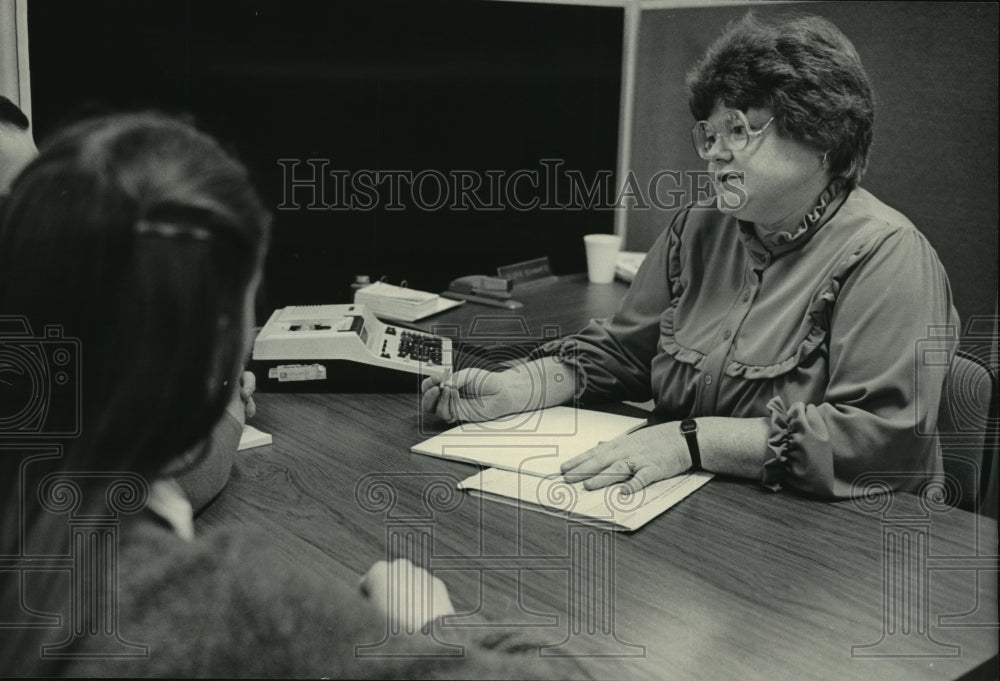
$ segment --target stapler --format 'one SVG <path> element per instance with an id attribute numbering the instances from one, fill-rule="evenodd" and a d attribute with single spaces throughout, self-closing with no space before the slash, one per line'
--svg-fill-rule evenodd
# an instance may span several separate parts
<path id="1" fill-rule="evenodd" d="M 524 304 L 512 299 L 511 291 L 513 287 L 513 281 L 506 279 L 481 275 L 470 275 L 455 279 L 449 285 L 449 289 L 441 294 L 444 297 L 514 310 L 522 308 Z"/>

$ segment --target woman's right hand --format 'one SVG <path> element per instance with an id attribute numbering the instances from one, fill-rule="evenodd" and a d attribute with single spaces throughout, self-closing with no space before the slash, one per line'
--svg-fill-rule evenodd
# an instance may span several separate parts
<path id="1" fill-rule="evenodd" d="M 532 404 L 532 382 L 523 380 L 525 372 L 522 367 L 496 372 L 475 368 L 445 374 L 443 378 L 429 377 L 424 380 L 421 387 L 422 393 L 421 403 L 424 413 L 435 413 L 446 421 L 488 421 L 508 414 L 540 408 L 541 404 Z"/>
<path id="2" fill-rule="evenodd" d="M 245 424 L 247 420 L 253 417 L 256 411 L 256 407 L 253 398 L 256 387 L 255 375 L 249 371 L 244 371 L 239 378 L 239 390 L 234 390 L 232 398 L 227 406 L 227 410 L 241 425 Z"/>
<path id="3" fill-rule="evenodd" d="M 377 561 L 361 579 L 361 592 L 380 610 L 384 611 L 395 628 L 412 634 L 436 618 L 455 613 L 445 582 L 406 559 L 397 559 L 391 562 Z"/>

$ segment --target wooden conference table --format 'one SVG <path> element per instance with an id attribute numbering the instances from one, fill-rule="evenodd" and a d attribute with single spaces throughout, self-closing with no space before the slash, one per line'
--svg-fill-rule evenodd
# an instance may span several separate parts
<path id="1" fill-rule="evenodd" d="M 282 553 L 330 578 L 356 581 L 371 565 L 409 542 L 418 561 L 447 583 L 458 613 L 441 630 L 443 654 L 449 626 L 483 626 L 483 621 L 528 627 L 549 654 L 575 655 L 595 677 L 623 679 L 953 679 L 994 664 L 997 653 L 997 526 L 992 520 L 905 494 L 831 503 L 812 500 L 789 493 L 768 494 L 753 482 L 719 477 L 635 533 L 614 533 L 457 493 L 455 484 L 477 471 L 474 466 L 409 453 L 412 445 L 445 427 L 419 411 L 417 390 L 392 394 L 258 394 L 257 426 L 275 437 L 272 445 L 239 453 L 230 484 L 197 521 L 202 527 L 241 523 L 266 529 Z M 552 285 L 574 291 L 576 316 L 603 316 L 611 312 L 625 286 L 596 287 L 576 278 Z M 479 312 L 466 305 L 435 323 L 469 324 Z M 537 295 L 564 308 L 562 323 L 579 325 L 562 295 L 557 302 L 551 290 Z M 525 317 L 545 312 L 526 304 Z"/>

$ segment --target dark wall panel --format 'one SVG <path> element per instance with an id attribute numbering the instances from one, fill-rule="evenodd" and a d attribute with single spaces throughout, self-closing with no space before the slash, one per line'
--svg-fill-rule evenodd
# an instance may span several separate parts
<path id="1" fill-rule="evenodd" d="M 403 195 L 403 210 L 389 210 L 387 184 L 380 187 L 378 207 L 371 210 L 309 210 L 310 190 L 295 190 L 300 209 L 281 210 L 286 176 L 279 159 L 326 159 L 328 171 L 419 171 L 495 170 L 508 180 L 518 168 L 543 174 L 542 159 L 562 159 L 564 169 L 579 169 L 588 177 L 616 166 L 622 35 L 622 9 L 497 2 L 378 0 L 354 3 L 304 0 L 218 0 L 211 2 L 98 0 L 82 3 L 30 2 L 29 19 L 33 99 L 36 129 L 42 138 L 62 121 L 95 111 L 142 107 L 193 114 L 203 127 L 224 139 L 248 163 L 262 196 L 275 213 L 276 226 L 266 281 L 266 309 L 291 303 L 345 302 L 354 273 L 362 273 L 437 291 L 458 275 L 493 272 L 497 266 L 548 254 L 559 274 L 585 269 L 581 234 L 614 230 L 611 211 L 518 210 L 505 201 L 502 210 L 424 210 Z M 424 184 L 427 203 L 439 196 L 432 176 Z M 521 182 L 521 200 L 545 197 Z M 331 179 L 325 204 L 340 205 Z"/>

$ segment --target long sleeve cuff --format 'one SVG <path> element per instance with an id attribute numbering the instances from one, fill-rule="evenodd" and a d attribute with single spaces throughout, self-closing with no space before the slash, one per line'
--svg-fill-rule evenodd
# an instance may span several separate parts
<path id="1" fill-rule="evenodd" d="M 586 365 L 581 360 L 581 355 L 579 351 L 577 342 L 571 338 L 563 338 L 546 343 L 535 350 L 531 355 L 531 359 L 539 359 L 545 357 L 551 357 L 558 363 L 571 367 L 575 376 L 576 385 L 574 392 L 574 399 L 579 402 L 587 388 L 588 382 Z"/>
<path id="2" fill-rule="evenodd" d="M 763 467 L 761 483 L 767 489 L 773 492 L 780 491 L 789 473 L 789 466 L 788 450 L 791 440 L 791 435 L 787 412 L 780 397 L 775 396 L 765 405 L 768 411 L 769 421 L 768 447 L 772 455 L 770 459 L 766 461 Z"/>

